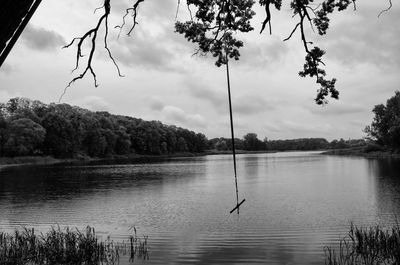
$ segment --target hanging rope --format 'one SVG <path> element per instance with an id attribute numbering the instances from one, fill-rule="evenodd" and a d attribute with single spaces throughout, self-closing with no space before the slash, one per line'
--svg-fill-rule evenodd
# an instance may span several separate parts
<path id="1" fill-rule="evenodd" d="M 235 181 L 236 195 L 236 206 L 230 212 L 230 214 L 236 210 L 237 210 L 237 214 L 239 214 L 239 208 L 242 203 L 244 203 L 245 199 L 243 199 L 239 204 L 239 200 L 238 185 L 237 179 L 236 158 L 236 154 L 234 136 L 233 116 L 232 111 L 231 93 L 230 88 L 230 81 L 228 60 L 228 56 L 226 56 L 226 67 L 227 79 L 228 95 L 229 103 L 230 123 L 231 131 L 232 151 L 233 158 L 234 172 Z"/>

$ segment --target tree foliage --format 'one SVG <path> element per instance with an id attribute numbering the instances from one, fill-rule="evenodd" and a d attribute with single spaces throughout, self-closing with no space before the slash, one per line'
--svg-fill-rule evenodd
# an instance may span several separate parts
<path id="1" fill-rule="evenodd" d="M 79 155 L 95 157 L 107 157 L 117 155 L 139 154 L 148 155 L 173 154 L 179 152 L 189 152 L 194 153 L 203 152 L 207 147 L 208 141 L 204 134 L 198 133 L 182 128 L 171 125 L 165 125 L 158 121 L 147 121 L 127 116 L 113 115 L 106 112 L 94 112 L 66 104 L 47 104 L 23 98 L 14 98 L 5 103 L 0 103 L 0 156 L 36 155 L 34 154 L 52 155 L 56 157 L 73 157 Z"/>
<path id="2" fill-rule="evenodd" d="M 8 126 L 8 127 L 4 141 L 4 153 L 8 154 L 12 156 L 17 155 L 27 155 L 34 154 L 38 151 L 40 146 L 43 142 L 45 138 L 46 130 L 39 124 L 35 122 L 28 118 L 22 118 L 11 121 Z"/>
<path id="3" fill-rule="evenodd" d="M 201 1 L 189 0 L 187 2 L 188 8 L 193 7 L 196 11 L 194 16 L 189 21 L 183 22 L 176 22 L 175 27 L 177 32 L 184 35 L 187 40 L 198 44 L 198 52 L 205 54 L 210 53 L 217 58 L 216 65 L 220 66 L 227 63 L 229 58 L 239 59 L 240 54 L 239 49 L 243 46 L 243 42 L 236 37 L 237 32 L 248 32 L 254 29 L 249 22 L 255 14 L 253 7 L 256 1 L 250 0 L 224 0 L 220 1 L 212 0 Z M 330 21 L 329 16 L 332 12 L 345 10 L 352 2 L 355 6 L 355 0 L 329 0 L 325 1 L 303 0 L 291 0 L 290 7 L 293 13 L 293 17 L 297 17 L 298 21 L 289 36 L 285 41 L 290 39 L 296 31 L 300 31 L 300 38 L 306 52 L 305 63 L 302 70 L 298 74 L 303 77 L 307 76 L 316 78 L 316 82 L 321 86 L 314 101 L 318 104 L 328 103 L 326 97 L 330 96 L 338 100 L 339 92 L 335 87 L 336 79 L 326 79 L 326 73 L 322 66 L 324 66 L 322 59 L 325 52 L 317 46 L 311 48 L 312 42 L 308 41 L 305 32 L 306 23 L 313 25 L 317 28 L 319 35 L 325 35 L 329 26 Z M 271 15 L 270 6 L 274 6 L 279 11 L 282 5 L 282 0 L 260 0 L 259 3 L 265 10 L 266 16 L 261 29 L 260 34 L 264 30 L 267 23 L 271 33 Z M 320 3 L 316 7 L 312 6 L 318 2 Z"/>
<path id="4" fill-rule="evenodd" d="M 177 20 L 175 27 L 176 32 L 184 35 L 187 40 L 196 44 L 197 48 L 195 54 L 205 55 L 210 54 L 216 58 L 215 65 L 220 66 L 227 63 L 229 59 L 239 60 L 240 56 L 240 48 L 245 46 L 238 33 L 246 33 L 255 29 L 252 25 L 257 3 L 264 11 L 264 19 L 261 25 L 260 34 L 264 31 L 267 25 L 271 34 L 272 30 L 272 17 L 271 8 L 281 10 L 283 4 L 287 3 L 293 15 L 297 20 L 288 36 L 284 41 L 291 39 L 295 33 L 299 33 L 299 38 L 306 54 L 303 68 L 299 73 L 300 77 L 314 77 L 319 87 L 315 100 L 317 104 L 324 104 L 328 102 L 327 97 L 338 99 L 339 93 L 335 86 L 336 82 L 335 78 L 330 79 L 326 78 L 326 72 L 323 68 L 325 65 L 322 59 L 325 51 L 309 40 L 307 34 L 307 28 L 316 29 L 319 35 L 325 35 L 329 27 L 330 17 L 333 13 L 345 10 L 352 5 L 356 9 L 355 0 L 258 0 L 256 5 L 256 0 L 190 0 L 182 1 L 178 0 L 177 5 L 186 4 L 190 20 L 182 22 Z M 112 0 L 103 0 L 103 6 L 95 9 L 104 11 L 96 25 L 81 36 L 73 39 L 66 47 L 70 47 L 76 44 L 76 61 L 75 70 L 79 68 L 80 60 L 83 56 L 82 49 L 87 42 L 90 48 L 85 67 L 81 73 L 71 80 L 67 87 L 76 81 L 83 78 L 88 73 L 92 74 L 96 86 L 98 85 L 95 72 L 92 67 L 92 63 L 96 46 L 96 41 L 101 31 L 104 46 L 110 58 L 117 68 L 119 75 L 121 75 L 117 64 L 113 57 L 111 52 L 107 45 L 107 40 L 109 31 L 108 18 L 111 12 Z M 138 23 L 140 5 L 145 4 L 146 0 L 132 0 L 127 8 L 121 24 L 116 26 L 119 30 L 119 35 L 127 24 L 125 19 L 132 18 L 131 26 L 126 34 L 130 35 Z M 104 30 L 100 31 L 103 26 Z"/>
<path id="5" fill-rule="evenodd" d="M 382 104 L 376 105 L 373 109 L 374 116 L 373 121 L 370 126 L 365 127 L 365 131 L 369 137 L 375 140 L 380 144 L 389 148 L 399 151 L 400 149 L 400 92 L 396 91 L 394 96 L 387 100 L 386 105 Z"/>

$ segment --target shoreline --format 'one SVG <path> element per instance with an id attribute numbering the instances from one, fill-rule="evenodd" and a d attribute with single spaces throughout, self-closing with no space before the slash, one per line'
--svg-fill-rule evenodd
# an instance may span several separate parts
<path id="1" fill-rule="evenodd" d="M 21 166 L 40 165 L 52 165 L 68 163 L 105 162 L 115 161 L 132 160 L 146 161 L 148 159 L 157 159 L 180 158 L 196 157 L 200 156 L 213 155 L 228 155 L 232 154 L 232 151 L 226 151 L 209 150 L 199 153 L 193 153 L 185 152 L 172 154 L 154 155 L 131 154 L 125 155 L 115 155 L 107 157 L 100 158 L 96 157 L 80 156 L 73 158 L 57 158 L 50 156 L 33 156 L 11 157 L 0 157 L 0 169 L 11 167 Z M 238 150 L 235 154 L 250 154 L 273 153 L 278 151 L 254 151 Z"/>
<path id="2" fill-rule="evenodd" d="M 229 150 L 225 151 L 208 150 L 200 153 L 187 153 L 189 152 L 171 154 L 157 155 L 127 154 L 129 155 L 115 155 L 108 157 L 100 158 L 84 156 L 86 157 L 79 156 L 74 158 L 55 158 L 51 156 L 33 156 L 11 157 L 0 157 L 0 169 L 10 167 L 36 165 L 51 165 L 69 163 L 102 162 L 100 161 L 108 162 L 112 161 L 133 160 L 159 159 L 196 157 L 210 155 L 230 155 L 233 153 Z M 310 151 L 321 151 L 321 155 L 349 156 L 371 158 L 400 158 L 400 154 L 394 153 L 387 151 L 375 151 L 367 152 L 362 148 L 349 148 L 347 149 L 321 150 L 307 150 Z M 300 150 L 270 151 L 254 151 L 238 150 L 235 154 L 262 154 L 282 152 L 294 152 Z M 305 149 L 300 151 L 306 151 Z"/>
<path id="3" fill-rule="evenodd" d="M 0 169 L 8 167 L 24 166 L 35 165 L 51 165 L 67 163 L 92 162 L 110 161 L 133 160 L 160 159 L 193 157 L 211 155 L 221 155 L 232 154 L 232 151 L 220 151 L 210 150 L 205 152 L 197 153 L 193 153 L 185 152 L 172 154 L 154 155 L 131 154 L 125 155 L 115 155 L 107 157 L 100 158 L 96 157 L 80 156 L 72 158 L 57 158 L 50 156 L 32 156 L 10 157 L 0 157 Z M 268 153 L 272 153 L 269 151 L 252 151 L 238 150 L 235 154 L 247 154 Z"/>

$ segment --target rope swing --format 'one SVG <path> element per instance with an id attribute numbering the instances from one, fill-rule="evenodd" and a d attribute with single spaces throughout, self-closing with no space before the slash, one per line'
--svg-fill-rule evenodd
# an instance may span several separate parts
<path id="1" fill-rule="evenodd" d="M 236 205 L 230 212 L 230 214 L 236 210 L 238 215 L 239 213 L 239 209 L 240 205 L 244 203 L 246 199 L 243 199 L 239 204 L 239 199 L 238 184 L 237 179 L 236 158 L 236 154 L 234 138 L 234 128 L 233 123 L 232 104 L 231 100 L 230 81 L 228 60 L 228 56 L 226 54 L 226 67 L 227 79 L 228 97 L 229 103 L 230 123 L 231 131 L 232 151 L 233 159 L 234 175 L 235 179 L 236 197 Z"/>

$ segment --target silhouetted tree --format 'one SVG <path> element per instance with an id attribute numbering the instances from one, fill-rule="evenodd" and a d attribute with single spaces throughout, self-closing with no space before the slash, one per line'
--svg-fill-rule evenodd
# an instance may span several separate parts
<path id="1" fill-rule="evenodd" d="M 396 91 L 394 96 L 387 100 L 386 105 L 382 104 L 376 105 L 373 109 L 374 117 L 373 121 L 371 125 L 366 127 L 365 130 L 369 137 L 375 140 L 380 144 L 392 149 L 400 150 L 400 92 Z"/>

